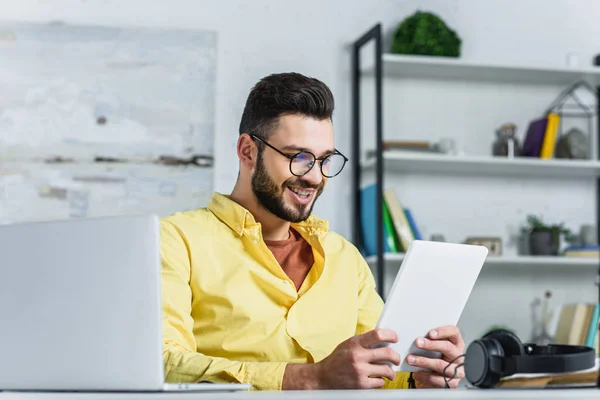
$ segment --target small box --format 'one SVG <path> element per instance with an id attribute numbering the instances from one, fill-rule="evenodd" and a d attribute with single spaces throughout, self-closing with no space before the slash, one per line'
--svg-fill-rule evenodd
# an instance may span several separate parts
<path id="1" fill-rule="evenodd" d="M 485 246 L 488 250 L 490 255 L 498 256 L 502 254 L 502 239 L 498 237 L 468 237 L 465 242 L 466 244 L 477 245 Z"/>

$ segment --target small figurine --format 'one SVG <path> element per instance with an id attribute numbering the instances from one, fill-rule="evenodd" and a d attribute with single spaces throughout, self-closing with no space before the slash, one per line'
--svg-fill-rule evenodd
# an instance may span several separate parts
<path id="1" fill-rule="evenodd" d="M 493 155 L 496 156 L 512 157 L 519 156 L 521 152 L 520 144 L 516 136 L 516 124 L 511 123 L 504 124 L 496 130 L 496 134 L 497 138 L 493 145 Z"/>

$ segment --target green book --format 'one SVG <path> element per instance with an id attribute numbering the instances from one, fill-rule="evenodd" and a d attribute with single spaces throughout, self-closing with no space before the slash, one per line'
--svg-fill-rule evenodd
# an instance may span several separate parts
<path id="1" fill-rule="evenodd" d="M 386 202 L 384 200 L 383 205 L 383 219 L 385 236 L 384 240 L 386 240 L 391 252 L 395 253 L 399 252 L 399 241 L 396 235 L 395 230 L 392 219 L 387 206 Z"/>

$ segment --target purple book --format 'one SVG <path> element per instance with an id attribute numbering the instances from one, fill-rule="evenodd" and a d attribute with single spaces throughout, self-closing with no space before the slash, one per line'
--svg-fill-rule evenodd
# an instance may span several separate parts
<path id="1" fill-rule="evenodd" d="M 547 122 L 548 121 L 547 116 L 539 119 L 532 121 L 529 126 L 524 142 L 523 146 L 522 155 L 528 157 L 539 157 L 543 142 L 546 130 Z"/>

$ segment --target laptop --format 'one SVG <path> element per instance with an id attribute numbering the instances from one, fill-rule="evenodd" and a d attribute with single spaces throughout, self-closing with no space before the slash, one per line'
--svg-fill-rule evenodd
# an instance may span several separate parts
<path id="1" fill-rule="evenodd" d="M 233 391 L 248 390 L 252 386 L 238 383 L 226 384 L 201 383 L 187 384 L 165 384 L 164 379 L 160 277 L 160 242 L 159 219 L 155 214 L 13 224 L 0 226 L 0 343 L 0 391 L 133 391 L 153 392 L 174 390 L 197 391 Z"/>

